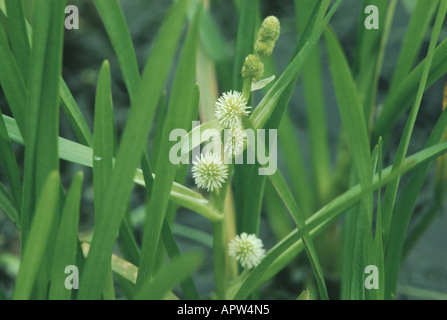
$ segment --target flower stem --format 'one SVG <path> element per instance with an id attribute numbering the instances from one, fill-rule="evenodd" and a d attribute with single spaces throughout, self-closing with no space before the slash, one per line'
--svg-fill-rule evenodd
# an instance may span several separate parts
<path id="1" fill-rule="evenodd" d="M 242 91 L 242 95 L 244 99 L 246 99 L 247 103 L 249 101 L 251 93 L 252 79 L 251 77 L 248 77 L 244 79 L 243 87 Z"/>
<path id="2" fill-rule="evenodd" d="M 215 285 L 216 289 L 217 299 L 222 300 L 226 299 L 227 274 L 226 269 L 227 264 L 226 243 L 225 218 L 221 220 L 213 223 L 213 257 L 214 269 Z M 227 183 L 220 189 L 212 192 L 211 196 L 211 200 L 213 204 L 217 207 L 219 211 L 223 212 L 225 203 L 226 189 L 229 183 Z"/>
<path id="3" fill-rule="evenodd" d="M 216 287 L 217 299 L 222 300 L 226 299 L 226 260 L 226 250 L 225 227 L 225 221 L 220 221 L 213 224 L 213 254 L 215 285 Z"/>
<path id="4" fill-rule="evenodd" d="M 227 284 L 228 258 L 226 247 L 227 247 L 226 229 L 225 226 L 226 225 L 225 218 L 221 220 L 213 223 L 213 256 L 215 284 L 217 297 L 220 301 L 226 299 Z M 211 201 L 214 207 L 220 212 L 224 212 L 226 195 L 233 170 L 233 165 L 229 165 L 228 175 L 229 177 L 226 183 L 219 189 L 211 193 Z"/>

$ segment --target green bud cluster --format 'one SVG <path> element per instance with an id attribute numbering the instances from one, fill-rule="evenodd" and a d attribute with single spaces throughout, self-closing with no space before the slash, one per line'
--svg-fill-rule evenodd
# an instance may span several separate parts
<path id="1" fill-rule="evenodd" d="M 278 40 L 280 33 L 280 23 L 278 19 L 274 16 L 270 16 L 266 18 L 265 18 L 260 29 L 258 33 L 258 41 L 260 41 L 269 42 L 267 41 L 275 42 Z"/>
<path id="2" fill-rule="evenodd" d="M 272 54 L 275 44 L 272 42 L 266 42 L 260 41 L 258 40 L 255 44 L 255 48 L 254 48 L 256 53 L 260 58 L 264 58 L 269 56 Z"/>
<path id="3" fill-rule="evenodd" d="M 278 19 L 274 16 L 269 16 L 264 20 L 260 29 L 258 33 L 258 37 L 254 48 L 257 55 L 261 58 L 267 57 L 271 55 L 275 46 L 275 44 L 279 37 L 280 33 L 280 24 Z"/>
<path id="4" fill-rule="evenodd" d="M 251 77 L 254 81 L 258 81 L 262 79 L 264 72 L 264 65 L 260 60 L 271 55 L 275 46 L 275 44 L 279 37 L 280 33 L 280 23 L 278 19 L 274 16 L 269 16 L 264 20 L 260 29 L 258 33 L 258 37 L 254 48 L 255 54 L 250 54 L 246 59 L 242 71 L 242 75 L 245 79 Z"/>
<path id="5" fill-rule="evenodd" d="M 244 65 L 242 69 L 242 75 L 245 79 L 251 77 L 254 81 L 258 81 L 261 80 L 264 73 L 264 65 L 260 60 L 259 56 L 252 54 L 251 54 L 246 57 Z"/>

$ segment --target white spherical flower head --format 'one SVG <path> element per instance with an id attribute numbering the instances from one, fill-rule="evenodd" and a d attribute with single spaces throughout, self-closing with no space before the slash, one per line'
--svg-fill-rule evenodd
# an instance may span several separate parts
<path id="1" fill-rule="evenodd" d="M 216 155 L 212 155 L 210 152 L 205 155 L 201 155 L 200 160 L 198 156 L 196 161 L 194 161 L 192 171 L 197 187 L 207 189 L 207 191 L 213 191 L 216 189 L 220 189 L 228 176 L 228 170 L 226 165 L 222 163 L 221 159 Z"/>
<path id="2" fill-rule="evenodd" d="M 226 154 L 230 154 L 234 156 L 238 156 L 243 150 L 244 146 L 244 143 L 247 137 L 246 131 L 239 127 L 235 127 L 237 128 L 230 129 L 225 131 L 226 136 L 225 137 L 225 152 Z"/>
<path id="3" fill-rule="evenodd" d="M 241 93 L 236 91 L 230 91 L 223 94 L 217 101 L 215 105 L 215 115 L 224 128 L 233 128 L 241 126 L 241 116 L 248 116 L 250 113 L 249 109 L 252 107 L 247 107 L 247 101 L 243 97 Z"/>
<path id="4" fill-rule="evenodd" d="M 262 241 L 253 234 L 242 233 L 241 235 L 237 235 L 229 244 L 229 256 L 234 257 L 243 267 L 247 269 L 251 269 L 257 266 L 265 255 L 265 250 L 263 249 L 263 245 Z"/>

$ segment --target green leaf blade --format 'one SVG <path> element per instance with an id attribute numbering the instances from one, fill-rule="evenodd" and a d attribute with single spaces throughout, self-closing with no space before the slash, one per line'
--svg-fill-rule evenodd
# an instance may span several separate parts
<path id="1" fill-rule="evenodd" d="M 187 128 L 192 120 L 192 112 L 188 109 L 192 107 L 190 102 L 193 98 L 194 87 L 195 67 L 194 59 L 196 52 L 198 41 L 198 20 L 202 9 L 200 6 L 189 31 L 180 57 L 171 95 L 171 100 L 168 109 L 165 125 L 163 131 L 163 139 L 157 162 L 158 166 L 156 172 L 160 173 L 155 180 L 150 200 L 147 207 L 147 214 L 144 227 L 145 231 L 144 233 L 140 266 L 140 273 L 137 282 L 137 288 L 142 288 L 154 271 L 157 249 L 164 219 L 169 201 L 169 195 L 175 176 L 177 166 L 171 163 L 170 157 L 170 149 L 175 143 L 169 140 L 169 136 L 172 130 L 179 128 Z M 185 114 L 185 117 L 178 117 L 177 114 Z M 185 108 L 185 100 L 187 103 L 188 108 Z"/>
<path id="2" fill-rule="evenodd" d="M 165 21 L 144 72 L 135 103 L 131 108 L 118 152 L 116 162 L 104 200 L 104 207 L 100 210 L 108 215 L 110 219 L 104 219 L 96 231 L 92 241 L 92 247 L 81 280 L 79 299 L 97 299 L 106 278 L 102 268 L 108 268 L 115 238 L 122 221 L 133 185 L 133 178 L 142 154 L 144 146 L 154 115 L 174 54 L 183 24 L 187 6 L 190 1 L 180 1 L 175 5 Z"/>
<path id="3" fill-rule="evenodd" d="M 346 59 L 333 31 L 329 30 L 326 33 L 326 42 L 337 101 L 343 127 L 346 133 L 354 164 L 355 176 L 352 180 L 358 179 L 363 187 L 371 184 L 371 167 L 369 139 L 364 111 L 360 98 Z M 367 265 L 374 264 L 374 259 L 372 241 L 372 192 L 364 199 L 356 209 L 360 213 L 351 212 L 348 216 L 345 226 L 347 240 L 345 249 L 347 260 L 343 261 L 350 277 L 345 277 L 349 287 L 350 297 L 354 299 L 364 299 L 366 294 L 363 282 L 364 269 Z"/>
<path id="4" fill-rule="evenodd" d="M 202 256 L 198 254 L 190 254 L 176 258 L 167 266 L 162 269 L 155 275 L 153 280 L 146 283 L 133 299 L 138 300 L 161 300 L 173 289 L 175 285 L 185 279 L 188 275 L 199 267 L 203 260 Z"/>
<path id="5" fill-rule="evenodd" d="M 93 144 L 93 172 L 95 211 L 97 219 L 101 219 L 100 214 L 102 206 L 102 200 L 105 196 L 105 191 L 107 190 L 108 180 L 112 173 L 113 163 L 113 156 L 114 152 L 113 147 L 114 136 L 113 111 L 111 89 L 111 82 L 110 67 L 108 61 L 105 61 L 101 68 L 98 83 L 95 104 L 95 118 Z"/>
<path id="6" fill-rule="evenodd" d="M 80 205 L 82 193 L 83 174 L 80 171 L 74 178 L 67 197 L 64 207 L 56 243 L 52 268 L 52 278 L 49 297 L 50 300 L 70 300 L 73 292 L 65 287 L 65 279 L 67 275 L 64 272 L 67 266 L 76 265 L 76 257 L 78 246 L 78 234 L 80 210 Z"/>
<path id="7" fill-rule="evenodd" d="M 50 237 L 51 230 L 55 223 L 56 212 L 59 199 L 59 176 L 57 172 L 52 172 L 49 176 L 42 190 L 41 195 L 37 204 L 33 222 L 27 241 L 25 245 L 18 276 L 16 281 L 15 290 L 13 298 L 16 300 L 26 300 L 30 298 L 32 289 L 39 271 L 40 267 L 45 255 Z"/>
<path id="8" fill-rule="evenodd" d="M 11 143 L 4 120 L 0 110 L 0 151 L 1 149 L 0 158 L 0 162 L 3 166 L 5 170 L 8 181 L 14 198 L 15 206 L 18 212 L 21 204 L 22 196 L 22 191 L 21 178 L 19 170 L 17 161 Z"/>
<path id="9" fill-rule="evenodd" d="M 110 40 L 115 51 L 130 98 L 132 104 L 135 102 L 138 86 L 140 82 L 140 77 L 137 60 L 132 42 L 124 16 L 119 3 L 117 0 L 96 0 L 94 1 L 108 34 Z"/>

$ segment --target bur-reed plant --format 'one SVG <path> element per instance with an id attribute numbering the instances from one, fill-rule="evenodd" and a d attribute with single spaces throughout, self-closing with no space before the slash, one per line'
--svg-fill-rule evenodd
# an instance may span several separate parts
<path id="1" fill-rule="evenodd" d="M 113 105 L 111 65 L 105 60 L 98 73 L 92 130 L 63 78 L 64 13 L 65 1 L 36 0 L 32 1 L 0 0 L 0 83 L 6 103 L 0 116 L 0 166 L 5 174 L 0 184 L 0 210 L 20 232 L 20 263 L 11 297 L 0 292 L 0 297 L 16 299 L 237 299 L 264 298 L 259 289 L 283 270 L 311 267 L 307 282 L 296 289 L 294 299 L 395 299 L 402 261 L 441 209 L 446 189 L 447 115 L 441 109 L 424 148 L 410 155 L 410 144 L 425 91 L 447 73 L 447 43 L 440 38 L 447 9 L 447 0 L 416 0 L 390 85 L 383 100 L 378 98 L 379 82 L 398 0 L 363 0 L 361 8 L 375 4 L 381 16 L 378 30 L 367 30 L 360 18 L 354 61 L 349 61 L 331 20 L 350 0 L 294 0 L 298 40 L 292 44 L 295 48 L 284 70 L 276 70 L 273 57 L 281 34 L 281 20 L 268 13 L 264 19 L 258 0 L 233 1 L 238 32 L 230 50 L 207 0 L 174 0 L 158 29 L 144 68 L 140 71 L 126 19 L 118 0 L 92 0 L 112 45 L 130 103 L 124 128 L 118 139 Z M 219 142 L 232 161 L 242 154 L 245 158 L 253 147 L 245 130 L 276 132 L 280 149 L 276 171 L 265 176 L 259 173 L 268 165 L 258 156 L 252 164 L 225 160 L 212 152 L 191 159 L 191 165 L 172 162 L 171 153 L 177 142 L 170 138 L 172 131 L 181 129 L 188 133 L 180 151 L 182 158 L 210 141 L 209 129 L 230 134 Z M 336 163 L 332 163 L 328 132 L 327 104 L 322 57 L 327 57 L 341 125 Z M 305 165 L 303 144 L 297 138 L 289 104 L 300 77 L 308 124 L 310 166 Z M 432 164 L 437 168 L 432 207 L 423 215 L 419 224 L 408 233 L 410 221 Z M 84 239 L 79 232 L 82 197 L 86 182 L 93 186 L 95 224 L 91 228 L 91 239 Z M 144 189 L 144 224 L 141 244 L 129 217 L 133 217 L 131 198 L 136 186 Z M 196 286 L 195 276 L 200 274 L 207 249 L 212 251 L 213 292 L 205 292 Z M 205 218 L 212 233 L 178 224 L 176 215 L 180 207 Z M 62 183 L 60 160 L 92 171 L 92 181 L 85 181 L 82 172 L 67 178 L 71 184 Z M 390 167 L 384 168 L 384 154 L 388 154 L 397 121 L 407 121 Z M 178 231 L 204 247 L 198 252 L 184 252 L 179 243 Z M 73 141 L 59 136 L 61 109 L 77 138 Z M 67 289 L 67 265 L 79 269 L 79 288 Z M 371 289 L 366 283 L 368 266 L 378 268 L 377 286 Z M 273 140 L 262 146 L 270 156 L 277 151 Z M 328 290 L 327 269 L 339 271 L 330 281 L 335 290 Z M 261 229 L 261 221 L 276 243 L 267 242 Z M 17 156 L 17 145 L 24 145 L 24 158 Z M 331 250 L 336 250 L 338 257 L 330 267 Z M 197 118 L 203 122 L 200 126 L 190 126 Z M 148 143 L 149 132 L 153 132 L 151 148 Z M 423 45 L 429 35 L 428 49 Z"/>

